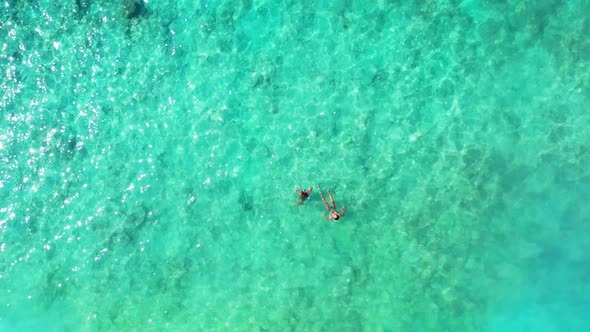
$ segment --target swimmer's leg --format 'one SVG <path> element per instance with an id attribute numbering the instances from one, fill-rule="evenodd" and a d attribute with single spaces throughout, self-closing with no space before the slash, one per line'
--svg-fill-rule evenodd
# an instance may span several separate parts
<path id="1" fill-rule="evenodd" d="M 327 202 L 322 192 L 320 190 L 320 195 L 323 202 L 325 206 L 329 213 L 331 211 L 330 207 Z"/>
<path id="2" fill-rule="evenodd" d="M 332 206 L 333 209 L 336 209 L 335 204 L 335 202 L 332 194 L 330 190 L 328 190 L 328 192 Z"/>

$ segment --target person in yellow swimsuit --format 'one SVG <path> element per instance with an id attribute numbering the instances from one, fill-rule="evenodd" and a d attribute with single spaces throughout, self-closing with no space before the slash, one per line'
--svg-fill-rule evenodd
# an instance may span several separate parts
<path id="1" fill-rule="evenodd" d="M 329 216 L 322 214 L 327 221 L 332 220 L 336 221 L 345 214 L 345 210 L 343 206 L 340 212 L 338 212 L 335 205 L 335 201 L 331 192 L 328 190 L 328 194 L 330 199 L 331 205 L 329 205 L 324 196 L 322 192 L 320 190 L 320 195 L 323 202 L 329 214 Z"/>

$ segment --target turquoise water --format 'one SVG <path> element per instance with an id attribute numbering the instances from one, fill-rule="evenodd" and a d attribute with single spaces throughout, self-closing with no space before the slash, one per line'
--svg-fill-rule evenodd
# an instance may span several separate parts
<path id="1" fill-rule="evenodd" d="M 0 5 L 0 85 L 0 331 L 587 331 L 590 327 L 590 111 L 590 2 L 582 0 L 525 2 L 477 1 L 280 1 L 150 1 L 140 5 L 131 1 L 5 1 Z M 338 224 L 325 221 L 317 188 L 304 206 L 295 206 L 297 185 L 332 189 L 337 203 L 348 211 Z"/>

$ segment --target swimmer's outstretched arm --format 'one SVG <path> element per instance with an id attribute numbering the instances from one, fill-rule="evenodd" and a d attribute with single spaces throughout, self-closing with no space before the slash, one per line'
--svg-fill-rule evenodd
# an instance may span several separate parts
<path id="1" fill-rule="evenodd" d="M 299 195 L 303 194 L 302 193 L 301 188 L 300 190 L 300 186 L 296 186 L 296 190 Z"/>
<path id="2" fill-rule="evenodd" d="M 302 186 L 296 186 L 296 189 L 299 195 L 301 195 L 305 193 L 306 194 L 309 196 L 312 192 L 313 188 L 311 187 L 310 187 L 305 191 L 301 190 L 300 187 Z"/>
<path id="3" fill-rule="evenodd" d="M 344 216 L 345 214 L 345 208 L 343 207 L 342 206 L 340 216 Z"/>

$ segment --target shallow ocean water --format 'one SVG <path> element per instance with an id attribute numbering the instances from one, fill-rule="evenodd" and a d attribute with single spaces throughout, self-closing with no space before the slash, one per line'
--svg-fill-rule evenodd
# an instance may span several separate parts
<path id="1" fill-rule="evenodd" d="M 281 330 L 314 331 L 583 331 L 590 329 L 590 207 L 590 69 L 590 1 L 524 3 L 517 1 L 378 1 L 371 5 L 360 1 L 148 1 L 15 1 L 3 1 L 0 19 L 1 102 L 0 141 L 0 331 L 211 330 L 246 331 Z M 317 187 L 334 192 L 337 204 L 348 210 L 339 224 L 325 221 Z M 294 207 L 296 185 L 315 187 L 313 195 L 303 206 Z"/>

